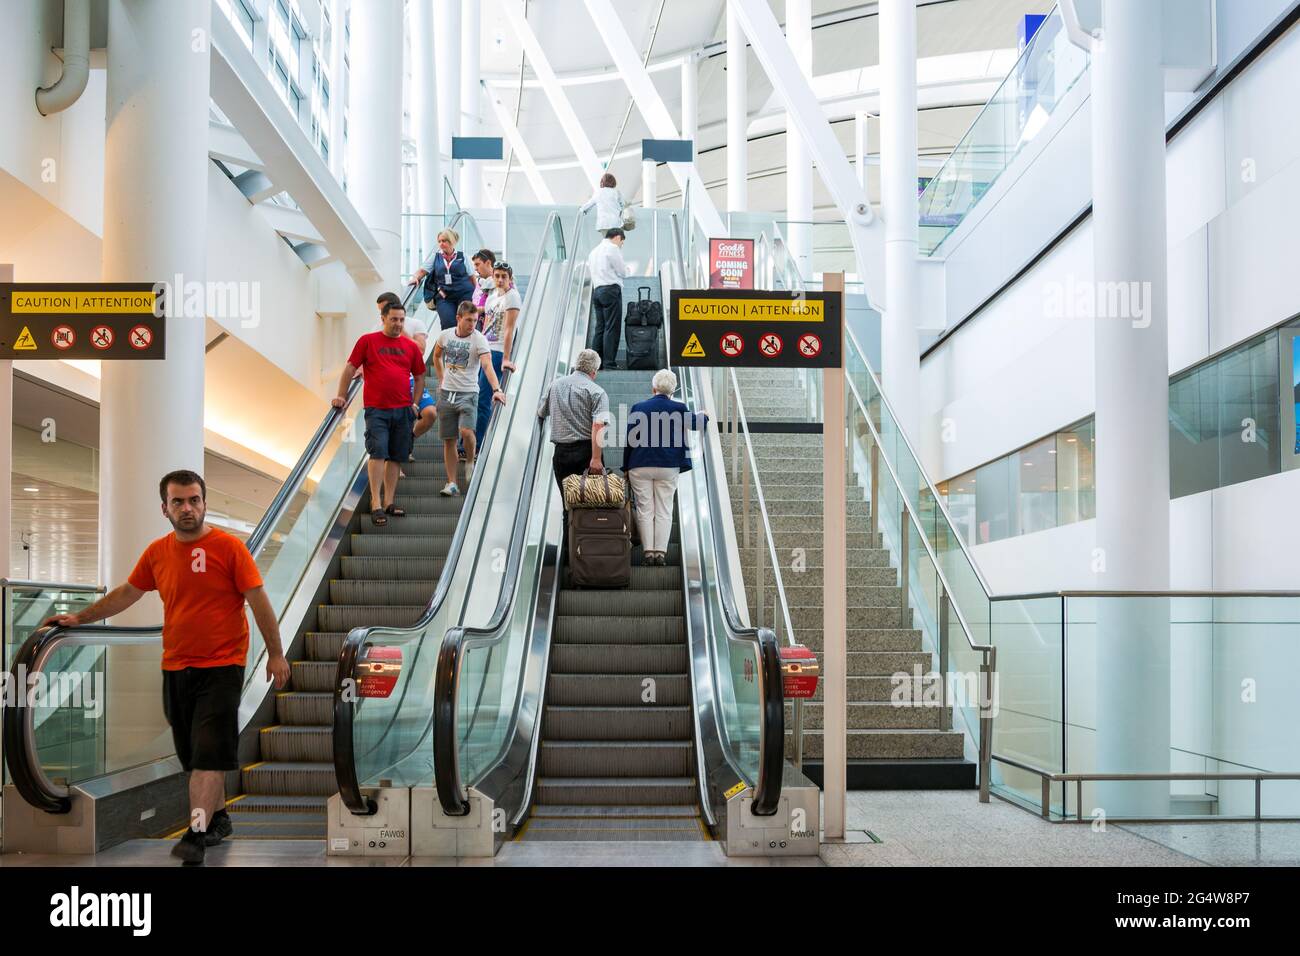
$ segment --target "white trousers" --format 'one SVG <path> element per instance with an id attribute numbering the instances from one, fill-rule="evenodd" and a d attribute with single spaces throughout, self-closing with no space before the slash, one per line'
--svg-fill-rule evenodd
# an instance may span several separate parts
<path id="1" fill-rule="evenodd" d="M 631 469 L 628 473 L 634 497 L 635 510 L 643 551 L 667 552 L 672 522 L 674 497 L 680 470 L 674 467 L 642 467 Z"/>

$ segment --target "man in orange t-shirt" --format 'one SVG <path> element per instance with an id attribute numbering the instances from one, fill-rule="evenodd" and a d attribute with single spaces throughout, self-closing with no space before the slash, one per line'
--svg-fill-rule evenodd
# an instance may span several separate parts
<path id="1" fill-rule="evenodd" d="M 238 712 L 249 640 L 244 601 L 250 605 L 267 650 L 266 676 L 279 688 L 286 685 L 291 670 L 282 650 L 277 620 L 254 561 L 242 541 L 206 524 L 206 485 L 193 471 L 174 471 L 160 481 L 163 513 L 175 531 L 149 544 L 127 581 L 79 613 L 54 616 L 43 623 L 75 627 L 116 615 L 137 602 L 146 591 L 157 590 L 163 602 L 163 706 L 172 730 L 177 754 L 190 777 L 191 827 L 171 852 L 188 864 L 203 862 L 206 846 L 215 845 L 234 830 L 225 808 L 224 773 L 238 769 Z"/>

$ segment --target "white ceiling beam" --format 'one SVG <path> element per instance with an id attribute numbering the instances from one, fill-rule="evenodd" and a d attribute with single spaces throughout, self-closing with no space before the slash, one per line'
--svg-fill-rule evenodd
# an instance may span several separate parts
<path id="1" fill-rule="evenodd" d="M 546 205 L 555 205 L 554 198 L 518 129 L 509 114 L 508 110 L 497 93 L 484 84 L 487 98 L 495 113 L 498 122 L 514 151 L 539 203 Z"/>
<path id="2" fill-rule="evenodd" d="M 874 217 L 865 193 L 817 98 L 811 84 L 797 64 L 792 51 L 766 0 L 731 0 L 732 6 L 759 61 L 782 100 L 792 124 L 807 144 L 817 170 L 839 209 L 843 211 L 853 241 L 859 274 L 869 301 L 874 308 L 883 310 L 884 231 Z"/>
<path id="3" fill-rule="evenodd" d="M 594 24 L 654 138 L 661 139 L 676 139 L 680 136 L 674 122 L 610 0 L 584 0 Z M 691 213 L 708 237 L 721 237 L 727 234 L 722 220 L 709 195 L 695 163 L 668 163 L 667 165 L 684 192 L 689 184 Z"/>
<path id="4" fill-rule="evenodd" d="M 513 3 L 504 18 L 515 34 L 524 49 L 526 57 L 535 72 L 569 142 L 594 189 L 604 170 L 590 141 L 559 82 L 541 45 L 526 18 L 524 8 L 521 4 Z"/>

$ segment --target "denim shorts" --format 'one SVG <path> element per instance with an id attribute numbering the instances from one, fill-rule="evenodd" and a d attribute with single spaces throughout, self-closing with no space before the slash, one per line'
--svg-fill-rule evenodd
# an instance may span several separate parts
<path id="1" fill-rule="evenodd" d="M 413 431 L 414 414 L 410 406 L 390 409 L 365 408 L 365 447 L 370 459 L 406 462 L 412 451 L 414 439 Z"/>
<path id="2" fill-rule="evenodd" d="M 438 389 L 437 414 L 440 436 L 444 441 L 457 438 L 460 430 L 467 429 L 472 432 L 476 428 L 479 396 L 477 391 L 454 392 Z"/>

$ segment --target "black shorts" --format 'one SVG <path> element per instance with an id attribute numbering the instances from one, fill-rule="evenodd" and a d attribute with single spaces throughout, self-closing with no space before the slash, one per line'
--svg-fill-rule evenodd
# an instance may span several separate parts
<path id="1" fill-rule="evenodd" d="M 364 412 L 366 449 L 370 459 L 402 462 L 407 462 L 413 448 L 415 415 L 409 405 L 392 409 L 366 408 Z"/>
<path id="2" fill-rule="evenodd" d="M 163 673 L 163 709 L 172 730 L 176 752 L 185 770 L 228 771 L 238 770 L 238 713 L 245 669 L 241 664 L 207 668 L 192 667 Z"/>

